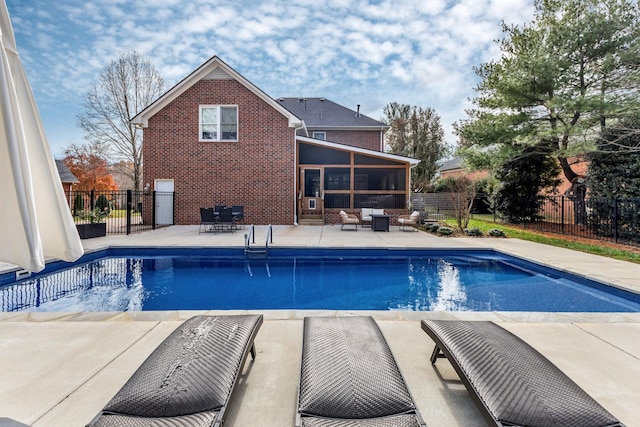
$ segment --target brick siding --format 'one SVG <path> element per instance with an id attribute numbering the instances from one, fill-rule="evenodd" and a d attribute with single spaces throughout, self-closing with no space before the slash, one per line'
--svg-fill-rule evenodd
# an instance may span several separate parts
<path id="1" fill-rule="evenodd" d="M 152 186 L 155 179 L 173 179 L 175 183 L 175 224 L 199 224 L 199 208 L 220 204 L 245 206 L 245 224 L 292 224 L 294 220 L 295 198 L 294 177 L 295 169 L 294 146 L 294 129 L 288 126 L 288 119 L 262 100 L 236 80 L 201 80 L 149 119 L 149 126 L 144 129 L 144 181 Z M 198 116 L 199 106 L 204 104 L 227 104 L 238 105 L 238 142 L 199 142 Z"/>
<path id="2" fill-rule="evenodd" d="M 326 140 L 328 141 L 376 151 L 381 151 L 381 130 L 371 131 L 366 131 L 350 130 L 346 131 L 334 130 L 326 131 Z M 311 129 L 308 133 L 312 134 Z"/>

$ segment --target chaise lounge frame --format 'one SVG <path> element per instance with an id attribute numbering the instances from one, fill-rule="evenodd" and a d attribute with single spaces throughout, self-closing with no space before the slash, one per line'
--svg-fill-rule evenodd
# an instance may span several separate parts
<path id="1" fill-rule="evenodd" d="M 225 315 L 221 316 L 196 316 L 186 321 L 173 332 L 155 349 L 105 407 L 90 423 L 90 427 L 157 426 L 221 426 L 224 421 L 225 412 L 231 399 L 246 360 L 250 353 L 254 360 L 256 355 L 254 340 L 263 321 L 263 315 Z"/>
<path id="2" fill-rule="evenodd" d="M 412 398 L 395 360 L 376 322 L 369 316 L 348 317 L 305 317 L 304 322 L 302 361 L 295 426 L 332 427 L 363 425 L 369 427 L 417 427 L 426 426 Z"/>
<path id="3" fill-rule="evenodd" d="M 446 357 L 464 384 L 489 426 L 503 427 L 524 425 L 534 427 L 558 426 L 569 427 L 625 427 L 618 420 L 540 353 L 516 336 L 492 322 L 479 321 L 423 320 L 420 327 L 436 342 L 430 360 L 434 367 L 438 358 Z"/>

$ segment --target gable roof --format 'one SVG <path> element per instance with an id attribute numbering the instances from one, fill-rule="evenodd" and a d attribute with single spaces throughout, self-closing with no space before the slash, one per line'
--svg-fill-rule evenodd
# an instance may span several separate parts
<path id="1" fill-rule="evenodd" d="M 232 79 L 236 80 L 261 99 L 283 115 L 288 118 L 290 127 L 298 127 L 302 126 L 301 120 L 248 80 L 234 70 L 219 58 L 217 56 L 213 56 L 157 99 L 131 119 L 130 122 L 143 127 L 147 127 L 149 118 L 154 115 L 199 81 L 205 79 L 219 80 Z"/>
<path id="2" fill-rule="evenodd" d="M 62 160 L 55 160 L 56 165 L 60 179 L 62 183 L 66 183 L 75 184 L 80 182 L 75 175 L 69 170 Z"/>
<path id="3" fill-rule="evenodd" d="M 336 129 L 365 129 L 376 130 L 389 128 L 389 126 L 381 122 L 338 104 L 325 98 L 278 98 L 278 103 L 290 111 L 296 116 L 303 120 L 307 128 Z"/>
<path id="4" fill-rule="evenodd" d="M 420 163 L 421 160 L 383 152 L 337 143 L 297 135 L 295 140 L 324 147 L 357 153 L 393 161 L 408 163 L 413 167 Z"/>
<path id="5" fill-rule="evenodd" d="M 463 170 L 464 168 L 463 163 L 463 159 L 460 157 L 455 157 L 447 161 L 439 168 L 438 167 L 438 171 L 442 172 L 444 171 Z"/>

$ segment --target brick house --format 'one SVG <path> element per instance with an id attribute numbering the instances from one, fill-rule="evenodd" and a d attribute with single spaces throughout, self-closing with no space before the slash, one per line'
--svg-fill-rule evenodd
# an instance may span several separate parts
<path id="1" fill-rule="evenodd" d="M 375 206 L 401 211 L 406 210 L 410 186 L 410 168 L 419 162 L 414 159 L 384 153 L 380 150 L 386 125 L 323 98 L 287 98 L 273 99 L 215 56 L 199 67 L 134 117 L 130 122 L 143 128 L 143 176 L 151 189 L 175 191 L 174 220 L 175 224 L 198 224 L 200 207 L 211 207 L 217 204 L 244 205 L 246 224 L 292 224 L 310 221 L 335 222 L 340 209 L 356 211 L 362 207 Z"/>

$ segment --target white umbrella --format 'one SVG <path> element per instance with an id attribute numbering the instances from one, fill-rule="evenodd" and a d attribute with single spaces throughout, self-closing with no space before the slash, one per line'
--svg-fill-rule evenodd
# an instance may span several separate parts
<path id="1" fill-rule="evenodd" d="M 55 258 L 70 261 L 78 259 L 83 253 L 82 245 L 69 210 L 57 170 L 49 148 L 35 100 L 16 49 L 15 40 L 5 0 L 0 7 L 0 48 L 1 52 L 0 71 L 0 260 L 34 272 L 43 270 L 45 258 Z"/>

